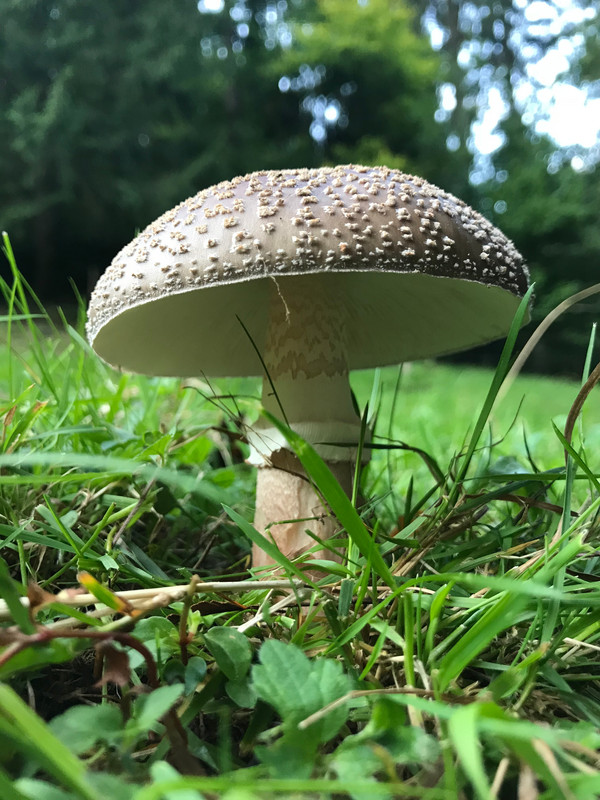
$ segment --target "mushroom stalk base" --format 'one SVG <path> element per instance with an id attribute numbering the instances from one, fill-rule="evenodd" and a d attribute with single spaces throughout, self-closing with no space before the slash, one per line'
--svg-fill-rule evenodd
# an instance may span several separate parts
<path id="1" fill-rule="evenodd" d="M 270 294 L 269 321 L 264 346 L 263 406 L 275 416 L 286 420 L 289 426 L 313 446 L 328 465 L 346 493 L 350 495 L 357 448 L 343 446 L 357 442 L 360 434 L 360 421 L 354 408 L 348 376 L 347 347 L 351 331 L 351 322 L 338 298 L 331 293 L 331 283 L 323 276 L 305 275 L 273 280 Z M 306 533 L 307 529 L 323 542 L 339 531 L 339 524 L 318 494 L 284 436 L 263 417 L 248 436 L 251 449 L 250 462 L 258 465 L 255 527 L 274 542 L 286 557 L 293 558 L 314 547 L 315 541 Z M 260 567 L 274 562 L 256 546 L 253 551 L 253 566 Z M 332 552 L 317 547 L 310 556 L 318 558 L 332 558 Z"/>
<path id="2" fill-rule="evenodd" d="M 317 543 L 306 531 L 310 531 L 316 539 L 326 542 L 340 530 L 340 524 L 314 488 L 296 457 L 288 451 L 283 450 L 273 455 L 280 455 L 283 463 L 275 467 L 262 467 L 258 469 L 255 527 L 274 543 L 287 558 L 293 558 L 314 547 Z M 329 467 L 346 493 L 351 495 L 354 468 L 354 464 L 349 462 L 329 462 Z M 254 545 L 252 553 L 253 567 L 261 567 L 275 563 L 262 549 Z M 311 552 L 311 558 L 341 561 L 341 556 L 334 551 L 325 547 Z"/>

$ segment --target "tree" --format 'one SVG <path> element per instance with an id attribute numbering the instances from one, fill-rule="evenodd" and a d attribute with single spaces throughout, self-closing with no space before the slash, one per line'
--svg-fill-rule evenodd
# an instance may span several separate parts
<path id="1" fill-rule="evenodd" d="M 280 59 L 283 76 L 282 83 L 285 91 L 299 98 L 300 107 L 312 136 L 321 149 L 323 159 L 332 162 L 382 163 L 433 177 L 444 157 L 444 138 L 433 118 L 436 106 L 436 85 L 439 63 L 426 38 L 418 32 L 418 18 L 407 3 L 396 0 L 371 0 L 367 3 L 344 0 L 319 0 L 303 11 L 303 17 L 295 21 L 293 29 L 293 45 Z"/>
<path id="2" fill-rule="evenodd" d="M 431 162 L 427 142 L 435 142 L 433 115 L 436 61 L 404 2 L 374 0 L 365 7 L 328 0 L 296 2 L 289 7 L 264 0 L 228 0 L 218 13 L 207 13 L 216 5 L 183 0 L 175 6 L 158 0 L 100 3 L 73 0 L 5 0 L 0 37 L 0 57 L 5 80 L 0 82 L 0 138 L 6 145 L 0 153 L 0 185 L 7 187 L 0 209 L 0 222 L 11 234 L 23 269 L 45 297 L 67 289 L 58 279 L 71 274 L 84 287 L 86 274 L 92 279 L 133 234 L 167 208 L 206 185 L 253 169 L 318 165 L 325 159 L 377 161 L 388 157 L 420 169 Z M 326 147 L 308 131 L 305 102 L 299 107 L 296 94 L 280 90 L 282 74 L 309 59 L 317 71 L 325 64 L 323 91 L 344 99 L 346 129 L 340 123 Z M 302 25 L 311 20 L 313 36 Z"/>
<path id="3" fill-rule="evenodd" d="M 575 171 L 567 160 L 556 157 L 555 147 L 546 138 L 524 133 L 521 118 L 514 114 L 506 123 L 507 142 L 495 156 L 496 174 L 499 178 L 481 186 L 481 204 L 484 210 L 515 242 L 527 260 L 537 288 L 532 320 L 539 322 L 561 301 L 583 288 L 598 282 L 598 266 L 600 254 L 600 232 L 597 225 L 597 209 L 600 204 L 600 187 L 594 170 Z M 592 300 L 575 307 L 572 313 L 563 316 L 548 332 L 530 360 L 528 366 L 541 372 L 560 372 L 579 378 L 592 324 L 597 321 L 600 300 Z"/>
<path id="4" fill-rule="evenodd" d="M 413 0 L 441 60 L 439 83 L 440 106 L 436 115 L 447 134 L 449 146 L 462 170 L 451 171 L 448 187 L 495 221 L 515 242 L 529 264 L 537 287 L 533 321 L 540 321 L 562 298 L 596 281 L 600 244 L 594 213 L 600 199 L 595 167 L 600 157 L 600 142 L 592 148 L 574 145 L 562 148 L 551 136 L 552 128 L 548 123 L 555 84 L 585 87 L 591 97 L 600 91 L 598 38 L 600 3 L 576 1 L 568 5 L 552 0 L 531 4 L 509 0 L 440 0 Z M 578 373 L 597 303 L 589 304 L 555 324 L 528 364 L 542 370 Z"/>

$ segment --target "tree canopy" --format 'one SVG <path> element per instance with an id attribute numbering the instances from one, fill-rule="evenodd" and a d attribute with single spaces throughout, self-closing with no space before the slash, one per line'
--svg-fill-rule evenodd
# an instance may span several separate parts
<path id="1" fill-rule="evenodd" d="M 155 0 L 93 3 L 76 0 L 5 0 L 0 38 L 0 186 L 0 225 L 9 232 L 23 271 L 43 297 L 57 300 L 68 293 L 67 277 L 73 277 L 83 291 L 134 233 L 179 200 L 217 181 L 254 170 L 349 162 L 383 164 L 420 174 L 478 207 L 512 236 L 533 266 L 543 309 L 562 292 L 593 282 L 599 242 L 592 211 L 599 206 L 594 167 L 600 153 L 598 145 L 562 147 L 542 132 L 549 106 L 540 101 L 544 88 L 538 65 L 550 51 L 565 55 L 561 81 L 586 88 L 591 97 L 600 87 L 597 37 L 600 2 L 571 4 L 582 13 L 566 16 L 562 3 L 540 0 L 534 15 L 521 0 L 441 0 L 182 0 L 174 5 Z"/>

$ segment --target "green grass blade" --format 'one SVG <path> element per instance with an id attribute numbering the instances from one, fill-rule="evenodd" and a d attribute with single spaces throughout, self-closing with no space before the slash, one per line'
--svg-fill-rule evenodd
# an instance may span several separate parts
<path id="1" fill-rule="evenodd" d="M 480 800 L 492 800 L 493 796 L 487 777 L 482 755 L 482 749 L 479 741 L 477 720 L 480 714 L 480 704 L 476 702 L 455 711 L 448 722 L 448 732 L 453 746 L 458 756 L 462 766 Z"/>
<path id="2" fill-rule="evenodd" d="M 456 679 L 478 654 L 484 650 L 500 632 L 512 626 L 518 613 L 525 607 L 527 600 L 524 596 L 515 596 L 506 592 L 491 606 L 475 624 L 467 630 L 461 638 L 440 661 L 436 684 L 439 692 L 445 692 L 452 681 Z"/>
<path id="3" fill-rule="evenodd" d="M 569 441 L 565 437 L 562 431 L 552 422 L 553 429 L 562 446 L 568 454 L 570 461 L 572 460 L 591 482 L 596 490 L 600 493 L 600 482 L 589 466 Z M 571 488 L 575 476 L 571 475 L 569 486 L 565 486 L 565 492 Z"/>
<path id="4" fill-rule="evenodd" d="M 28 610 L 21 602 L 21 595 L 17 590 L 16 585 L 10 576 L 7 564 L 4 559 L 0 558 L 0 596 L 5 601 L 14 622 L 24 634 L 30 634 L 35 632 L 35 627 L 30 618 Z"/>
<path id="5" fill-rule="evenodd" d="M 510 361 L 519 331 L 525 319 L 534 288 L 533 284 L 521 301 L 513 320 L 508 334 L 486 398 L 476 422 L 468 445 L 465 453 L 461 460 L 460 465 L 450 496 L 450 504 L 455 501 L 461 484 L 467 472 L 475 450 L 488 420 L 498 393 L 510 367 Z"/>
<path id="6" fill-rule="evenodd" d="M 52 734 L 49 728 L 21 699 L 10 687 L 0 683 L 0 730 L 7 736 L 13 739 L 18 747 L 26 750 L 40 761 L 41 765 L 58 781 L 68 788 L 76 792 L 85 800 L 102 800 L 101 796 L 87 783 L 84 765 Z"/>
<path id="7" fill-rule="evenodd" d="M 277 546 L 262 534 L 240 514 L 230 507 L 223 505 L 223 508 L 230 518 L 251 541 L 262 549 L 277 564 L 285 569 L 288 574 L 292 574 L 298 577 L 309 585 L 316 589 L 316 584 L 295 564 L 284 555 L 281 552 Z"/>

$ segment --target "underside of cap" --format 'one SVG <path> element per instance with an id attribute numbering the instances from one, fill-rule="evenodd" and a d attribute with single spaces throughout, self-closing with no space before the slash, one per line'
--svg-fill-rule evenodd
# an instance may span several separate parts
<path id="1" fill-rule="evenodd" d="M 355 369 L 382 366 L 460 351 L 501 337 L 506 334 L 521 298 L 501 289 L 469 281 L 416 274 L 365 273 L 322 275 L 338 302 L 346 305 L 350 322 L 348 336 L 348 368 Z M 106 361 L 127 371 L 166 376 L 245 376 L 262 374 L 262 367 L 256 349 L 263 354 L 268 320 L 265 310 L 269 299 L 272 279 L 262 279 L 197 291 L 190 291 L 131 307 L 100 328 L 93 342 L 94 349 Z M 294 281 L 311 282 L 311 276 L 277 278 L 283 292 L 292 291 Z"/>

